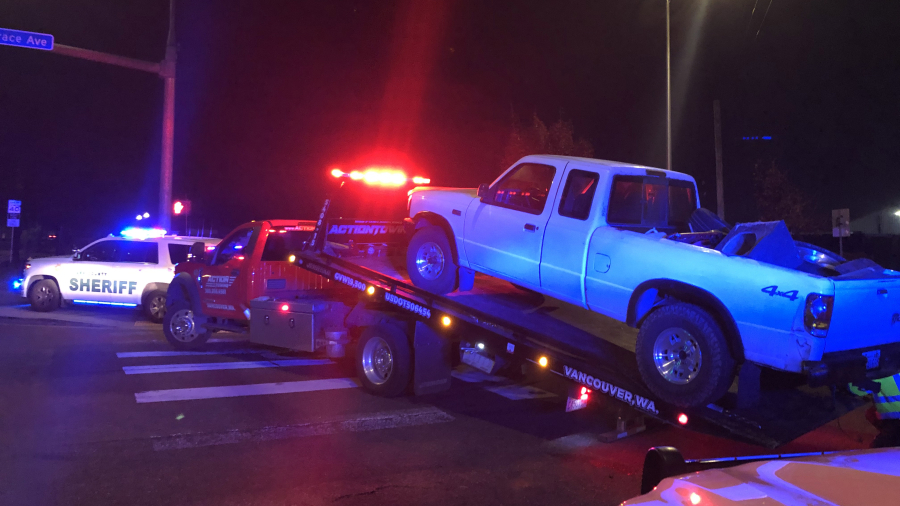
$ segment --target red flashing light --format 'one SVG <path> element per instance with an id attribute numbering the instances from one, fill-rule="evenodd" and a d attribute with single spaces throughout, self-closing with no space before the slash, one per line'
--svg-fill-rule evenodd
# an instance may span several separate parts
<path id="1" fill-rule="evenodd" d="M 688 417 L 686 414 L 682 413 L 678 415 L 677 419 L 678 423 L 682 425 L 686 425 L 688 422 Z"/>
<path id="2" fill-rule="evenodd" d="M 591 390 L 585 387 L 582 387 L 580 391 L 580 400 L 583 401 L 587 401 L 591 392 Z"/>
<path id="3" fill-rule="evenodd" d="M 330 173 L 333 177 L 338 178 L 346 177 L 355 181 L 361 181 L 369 185 L 394 187 L 406 185 L 410 180 L 414 184 L 421 185 L 430 183 L 430 179 L 418 176 L 410 178 L 401 170 L 389 167 L 370 167 L 364 170 L 356 170 L 349 172 L 345 172 L 338 168 L 332 169 Z"/>
<path id="4" fill-rule="evenodd" d="M 209 246 L 206 246 L 206 251 L 211 251 L 215 250 L 216 246 L 211 245 L 207 245 Z"/>
<path id="5" fill-rule="evenodd" d="M 280 308 L 281 310 L 286 312 L 287 311 L 289 310 L 289 305 L 287 304 L 283 304 Z"/>
<path id="6" fill-rule="evenodd" d="M 238 260 L 244 260 L 245 258 L 245 257 L 241 255 L 239 256 L 234 257 Z"/>
<path id="7" fill-rule="evenodd" d="M 701 498 L 697 493 L 693 492 L 688 496 L 692 505 L 696 505 L 700 503 L 701 502 Z"/>

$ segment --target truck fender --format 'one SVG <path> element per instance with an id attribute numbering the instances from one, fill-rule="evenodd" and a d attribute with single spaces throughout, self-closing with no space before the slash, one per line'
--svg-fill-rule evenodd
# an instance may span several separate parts
<path id="1" fill-rule="evenodd" d="M 720 300 L 704 289 L 678 281 L 667 279 L 655 279 L 643 282 L 633 291 L 628 307 L 626 323 L 633 327 L 639 327 L 646 317 L 656 308 L 675 300 L 691 303 L 706 309 L 717 320 L 725 334 L 733 357 L 739 362 L 744 362 L 744 350 L 739 330 L 733 317 L 730 312 Z"/>
<path id="2" fill-rule="evenodd" d="M 409 325 L 407 321 L 396 318 L 393 314 L 376 310 L 368 309 L 364 303 L 360 302 L 348 313 L 344 320 L 344 326 L 347 328 L 356 327 L 361 328 L 384 324 L 393 325 L 409 336 L 408 327 Z"/>
<path id="3" fill-rule="evenodd" d="M 203 314 L 202 304 L 198 288 L 195 280 L 189 273 L 183 272 L 176 275 L 168 286 L 167 290 L 166 303 L 167 308 L 180 301 L 189 301 L 195 314 Z"/>
<path id="4" fill-rule="evenodd" d="M 447 236 L 454 262 L 459 266 L 459 258 L 455 235 L 448 221 L 443 217 L 433 212 L 424 211 L 419 213 L 413 218 L 414 226 L 414 230 L 418 230 L 426 226 L 431 225 L 437 226 L 441 228 Z"/>

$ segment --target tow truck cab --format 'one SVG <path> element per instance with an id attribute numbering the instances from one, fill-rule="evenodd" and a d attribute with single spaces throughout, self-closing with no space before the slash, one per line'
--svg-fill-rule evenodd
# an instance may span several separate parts
<path id="1" fill-rule="evenodd" d="M 278 298 L 297 291 L 323 287 L 326 282 L 324 278 L 292 264 L 290 260 L 291 251 L 299 251 L 310 237 L 315 225 L 315 221 L 291 220 L 265 220 L 246 223 L 235 228 L 214 248 L 210 248 L 202 259 L 193 254 L 190 261 L 177 265 L 174 283 L 179 291 L 169 305 L 187 300 L 194 312 L 216 320 L 218 324 L 244 326 L 249 319 L 249 300 L 261 297 Z"/>

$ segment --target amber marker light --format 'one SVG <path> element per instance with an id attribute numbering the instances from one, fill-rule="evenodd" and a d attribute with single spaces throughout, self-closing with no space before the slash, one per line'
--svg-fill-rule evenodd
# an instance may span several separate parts
<path id="1" fill-rule="evenodd" d="M 291 254 L 288 258 L 288 261 L 292 263 L 296 261 L 296 255 Z"/>
<path id="2" fill-rule="evenodd" d="M 542 367 L 547 367 L 549 363 L 549 359 L 545 356 L 541 356 L 538 360 L 538 364 Z"/>
<path id="3" fill-rule="evenodd" d="M 450 317 L 445 315 L 441 318 L 441 322 L 443 326 L 448 327 L 451 325 L 452 321 Z"/>
<path id="4" fill-rule="evenodd" d="M 366 289 L 366 293 L 370 295 L 374 295 L 375 293 L 375 288 L 374 286 L 370 286 Z"/>

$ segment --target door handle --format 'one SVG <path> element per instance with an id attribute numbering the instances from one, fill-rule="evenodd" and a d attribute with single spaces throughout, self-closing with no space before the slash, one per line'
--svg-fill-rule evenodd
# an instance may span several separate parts
<path id="1" fill-rule="evenodd" d="M 524 230 L 528 231 L 533 232 L 537 231 L 539 227 L 538 227 L 535 225 L 526 223 L 524 226 Z"/>

